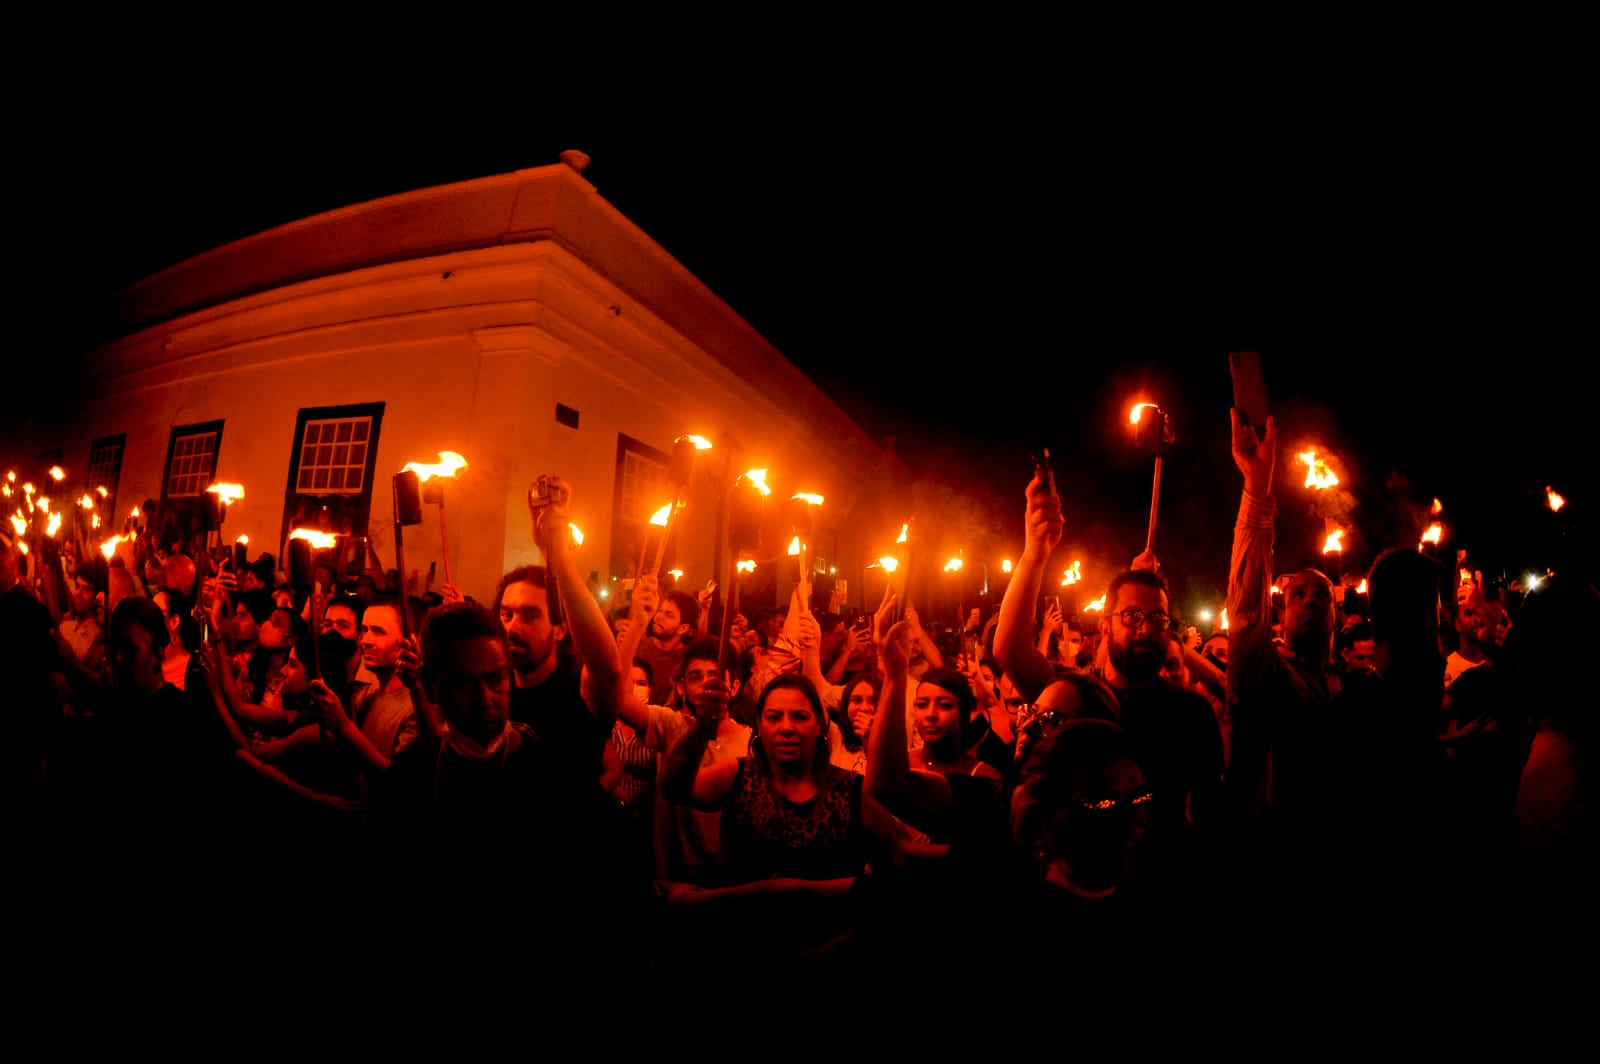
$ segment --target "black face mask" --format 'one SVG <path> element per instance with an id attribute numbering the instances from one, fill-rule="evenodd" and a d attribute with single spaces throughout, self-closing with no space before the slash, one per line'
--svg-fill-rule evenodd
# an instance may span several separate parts
<path id="1" fill-rule="evenodd" d="M 345 638 L 336 631 L 329 630 L 318 637 L 318 653 L 323 663 L 344 666 L 355 656 L 359 648 L 358 640 Z"/>

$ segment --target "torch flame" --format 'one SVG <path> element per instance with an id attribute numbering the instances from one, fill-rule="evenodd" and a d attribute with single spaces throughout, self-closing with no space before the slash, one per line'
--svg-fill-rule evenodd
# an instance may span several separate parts
<path id="1" fill-rule="evenodd" d="M 580 546 L 584 543 L 584 535 L 581 529 L 574 523 L 569 522 L 569 530 L 572 536 L 572 540 L 575 545 Z"/>
<path id="2" fill-rule="evenodd" d="M 28 529 L 28 522 L 19 514 L 10 515 L 10 521 L 17 535 L 21 536 L 25 535 Z"/>
<path id="3" fill-rule="evenodd" d="M 1013 562 L 1008 558 L 1001 561 L 1001 572 L 1008 574 L 1013 571 Z"/>
<path id="4" fill-rule="evenodd" d="M 65 473 L 60 466 L 52 466 L 48 472 L 49 476 L 55 481 L 60 482 L 64 479 Z"/>
<path id="5" fill-rule="evenodd" d="M 308 541 L 312 548 L 320 550 L 334 548 L 337 544 L 337 536 L 310 529 L 294 529 L 289 536 L 289 540 L 302 539 Z"/>
<path id="6" fill-rule="evenodd" d="M 133 507 L 130 515 L 132 519 L 137 519 L 141 516 L 139 506 Z"/>
<path id="7" fill-rule="evenodd" d="M 224 503 L 231 503 L 243 498 L 244 492 L 242 485 L 222 482 L 211 484 L 206 490 L 219 496 Z"/>
<path id="8" fill-rule="evenodd" d="M 49 513 L 45 534 L 53 538 L 61 526 L 62 516 L 59 512 Z"/>
<path id="9" fill-rule="evenodd" d="M 126 537 L 118 535 L 103 541 L 100 548 L 103 555 L 109 560 L 114 557 L 117 548 L 119 544 L 125 541 Z"/>
<path id="10" fill-rule="evenodd" d="M 242 534 L 236 538 L 236 543 L 243 545 L 247 545 L 249 541 L 247 534 Z"/>
<path id="11" fill-rule="evenodd" d="M 800 539 L 797 534 L 791 541 L 787 550 L 787 554 L 791 556 L 798 556 L 800 553 Z"/>
<path id="12" fill-rule="evenodd" d="M 101 527 L 102 522 L 100 517 L 97 513 L 92 515 L 91 520 L 91 529 L 97 529 Z"/>
<path id="13" fill-rule="evenodd" d="M 50 512 L 50 498 L 41 495 L 36 501 L 37 508 L 42 511 L 48 513 Z"/>
<path id="14" fill-rule="evenodd" d="M 813 505 L 822 505 L 824 501 L 824 497 L 820 495 L 811 493 L 799 493 L 791 497 L 795 500 L 801 500 Z"/>
<path id="15" fill-rule="evenodd" d="M 680 569 L 672 569 L 667 571 L 673 578 L 675 582 L 681 580 L 684 573 L 684 571 Z"/>
<path id="16" fill-rule="evenodd" d="M 1554 512 L 1559 511 L 1565 504 L 1565 499 L 1551 487 L 1547 485 L 1547 502 L 1550 508 Z"/>
<path id="17" fill-rule="evenodd" d="M 1469 585 L 1474 584 L 1474 578 L 1472 572 L 1466 568 L 1459 571 L 1459 585 Z"/>
<path id="18" fill-rule="evenodd" d="M 14 493 L 8 482 L 4 484 L 0 484 L 0 492 L 3 492 L 4 497 L 11 497 Z"/>
<path id="19" fill-rule="evenodd" d="M 460 454 L 450 451 L 439 451 L 440 462 L 431 464 L 411 462 L 406 464 L 401 471 L 413 471 L 418 475 L 419 481 L 426 481 L 435 476 L 453 478 L 456 471 L 467 466 L 467 462 Z"/>
<path id="20" fill-rule="evenodd" d="M 712 448 L 711 442 L 702 436 L 692 434 L 688 434 L 683 436 L 678 437 L 674 442 L 681 442 L 685 440 L 692 442 L 696 450 L 707 450 Z"/>
<path id="21" fill-rule="evenodd" d="M 750 573 L 755 571 L 756 563 L 754 560 L 741 560 L 736 563 L 736 571 L 740 573 Z"/>
<path id="22" fill-rule="evenodd" d="M 1107 596 L 1103 595 L 1089 603 L 1083 608 L 1083 612 L 1099 611 L 1103 611 L 1105 607 Z"/>
<path id="23" fill-rule="evenodd" d="M 1363 578 L 1355 589 L 1357 594 L 1364 594 L 1368 593 L 1368 583 L 1365 577 Z"/>
<path id="24" fill-rule="evenodd" d="M 95 501 L 92 495 L 85 493 L 78 501 L 79 506 L 84 509 L 92 510 L 96 506 Z"/>
<path id="25" fill-rule="evenodd" d="M 1226 606 L 1220 610 L 1220 626 L 1222 631 L 1229 631 L 1229 620 Z"/>
<path id="26" fill-rule="evenodd" d="M 1270 588 L 1270 593 L 1275 595 L 1282 594 L 1282 587 L 1275 583 Z"/>
<path id="27" fill-rule="evenodd" d="M 895 572 L 899 564 L 898 559 L 891 556 L 887 556 L 878 558 L 878 562 L 886 572 L 891 574 Z"/>
<path id="28" fill-rule="evenodd" d="M 14 483 L 16 480 L 16 473 L 13 471 L 8 471 L 7 476 L 8 482 Z"/>
<path id="29" fill-rule="evenodd" d="M 771 490 L 765 481 L 768 469 L 763 468 L 746 471 L 741 478 L 747 480 L 758 488 L 764 496 L 771 495 Z"/>
<path id="30" fill-rule="evenodd" d="M 946 564 L 944 568 L 944 572 L 953 572 L 960 571 L 963 566 L 963 562 L 961 558 L 957 557 L 952 557 Z"/>
<path id="31" fill-rule="evenodd" d="M 36 489 L 30 481 L 23 484 L 23 489 L 26 495 L 31 495 L 35 493 Z"/>
<path id="32" fill-rule="evenodd" d="M 1159 409 L 1155 403 L 1138 403 L 1131 408 L 1130 415 L 1130 424 L 1138 424 L 1142 416 L 1142 410 L 1146 408 Z"/>
<path id="33" fill-rule="evenodd" d="M 108 498 L 109 494 L 108 489 L 103 485 L 101 486 L 97 486 L 95 490 L 99 494 L 101 498 Z"/>
<path id="34" fill-rule="evenodd" d="M 1442 502 L 1436 497 L 1432 500 L 1431 513 L 1436 515 L 1442 512 Z"/>
<path id="35" fill-rule="evenodd" d="M 1335 552 L 1342 552 L 1343 548 L 1342 541 L 1343 529 L 1336 529 L 1326 537 L 1325 543 L 1322 550 L 1324 554 Z"/>
<path id="36" fill-rule="evenodd" d="M 666 527 L 668 520 L 673 508 L 671 502 L 654 513 L 648 523 L 655 526 Z"/>
<path id="37" fill-rule="evenodd" d="M 1435 522 L 1428 527 L 1426 531 L 1422 534 L 1420 544 L 1426 544 L 1431 543 L 1436 545 L 1440 543 L 1442 536 L 1442 527 L 1439 523 Z"/>
<path id="38" fill-rule="evenodd" d="M 1074 560 L 1069 568 L 1065 571 L 1061 586 L 1071 586 L 1082 580 L 1081 560 Z"/>
<path id="39" fill-rule="evenodd" d="M 903 524 L 898 537 L 895 542 L 898 544 L 908 543 L 908 524 Z"/>
<path id="40" fill-rule="evenodd" d="M 1317 459 L 1315 449 L 1310 449 L 1298 455 L 1299 460 L 1307 464 L 1308 470 L 1305 482 L 1305 487 L 1315 490 L 1321 490 L 1337 486 L 1339 481 L 1327 464 Z"/>

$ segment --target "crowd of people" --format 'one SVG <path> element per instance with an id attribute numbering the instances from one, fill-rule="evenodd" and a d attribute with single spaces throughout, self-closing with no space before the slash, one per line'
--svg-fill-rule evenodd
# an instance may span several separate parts
<path id="1" fill-rule="evenodd" d="M 1276 428 L 1255 431 L 1235 415 L 1230 449 L 1243 482 L 1228 579 L 1228 629 L 1205 637 L 1176 623 L 1159 560 L 1147 551 L 1111 580 L 1095 622 L 1063 617 L 1042 579 L 1073 511 L 1043 466 L 1022 489 L 1025 548 L 994 617 L 973 611 L 957 632 L 930 631 L 891 586 L 873 613 L 845 617 L 798 588 L 786 607 L 749 618 L 646 572 L 610 612 L 582 579 L 567 528 L 571 486 L 556 477 L 531 526 L 544 563 L 507 571 L 487 604 L 454 592 L 422 600 L 380 568 L 297 587 L 266 554 L 243 566 L 175 546 L 158 561 L 135 539 L 110 560 L 61 566 L 60 594 L 10 536 L 0 536 L 7 834 L 34 944 L 60 958 L 194 940 L 344 968 L 362 956 L 462 973 L 477 962 L 644 1002 L 686 1002 L 712 1021 L 752 984 L 778 980 L 815 1005 L 894 990 L 962 1015 L 995 983 L 1079 1002 L 1156 986 L 1266 1000 L 1361 958 L 1363 984 L 1420 972 L 1470 981 L 1468 962 L 1503 949 L 1564 949 L 1591 932 L 1593 697 L 1581 675 L 1600 634 L 1596 588 L 1561 572 L 1516 602 L 1409 547 L 1382 552 L 1359 604 L 1317 570 L 1274 571 Z"/>

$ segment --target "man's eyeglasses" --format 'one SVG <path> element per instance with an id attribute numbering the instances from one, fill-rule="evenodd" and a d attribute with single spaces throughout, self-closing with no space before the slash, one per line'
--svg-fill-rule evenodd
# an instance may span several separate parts
<path id="1" fill-rule="evenodd" d="M 1171 622 L 1170 614 L 1159 612 L 1148 613 L 1137 609 L 1129 608 L 1119 611 L 1116 615 L 1124 626 L 1131 630 L 1136 630 L 1148 622 L 1152 630 L 1167 631 Z"/>
<path id="2" fill-rule="evenodd" d="M 1003 704 L 1006 711 L 1009 715 L 1016 716 L 1025 708 L 1031 705 L 1020 698 L 1003 699 Z"/>
<path id="3" fill-rule="evenodd" d="M 1137 810 L 1147 805 L 1153 800 L 1153 793 L 1145 792 L 1123 799 L 1107 798 L 1096 800 L 1079 800 L 1078 805 L 1084 812 L 1092 814 L 1109 814 L 1119 811 L 1130 811 Z"/>
<path id="4" fill-rule="evenodd" d="M 1021 704 L 1016 713 L 1016 727 L 1019 732 L 1024 730 L 1034 734 L 1038 733 L 1047 725 L 1063 723 L 1068 719 L 1067 715 L 1028 703 Z"/>

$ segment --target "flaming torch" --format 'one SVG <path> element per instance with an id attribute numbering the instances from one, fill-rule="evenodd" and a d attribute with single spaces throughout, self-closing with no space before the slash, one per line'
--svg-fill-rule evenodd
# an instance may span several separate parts
<path id="1" fill-rule="evenodd" d="M 660 524 L 664 530 L 659 538 L 657 550 L 648 571 L 659 572 L 670 533 L 671 523 L 677 513 L 685 504 L 685 497 L 692 478 L 695 454 L 698 450 L 711 449 L 711 444 L 705 438 L 695 435 L 683 435 L 675 440 L 669 466 L 669 475 L 674 491 L 672 502 L 664 509 L 665 517 L 658 523 L 657 518 L 663 516 L 660 510 L 651 520 L 651 524 Z M 641 576 L 644 571 L 641 557 Z"/>
<path id="2" fill-rule="evenodd" d="M 1333 572 L 1332 577 L 1336 584 L 1342 575 L 1343 535 L 1343 529 L 1330 526 L 1322 550 L 1325 557 L 1331 555 Z"/>
<path id="3" fill-rule="evenodd" d="M 1152 552 L 1157 521 L 1163 454 L 1165 445 L 1171 442 L 1169 418 L 1155 403 L 1136 403 L 1130 411 L 1130 422 L 1135 428 L 1136 447 L 1153 451 L 1154 461 L 1151 499 L 1145 552 Z M 1149 417 L 1145 415 L 1146 408 L 1153 412 Z"/>
<path id="4" fill-rule="evenodd" d="M 795 537 L 791 552 L 799 556 L 799 577 L 803 609 L 809 614 L 811 607 L 811 570 L 809 543 L 813 529 L 813 519 L 812 508 L 825 502 L 822 495 L 810 493 L 798 493 L 791 497 L 791 516 Z"/>
<path id="5" fill-rule="evenodd" d="M 1547 485 L 1546 489 L 1547 497 L 1547 505 L 1552 512 L 1559 512 L 1565 504 L 1566 500 L 1551 487 Z"/>
<path id="6" fill-rule="evenodd" d="M 422 501 L 436 503 L 439 509 L 439 523 L 444 574 L 444 579 L 447 584 L 452 582 L 446 536 L 444 480 L 453 479 L 456 472 L 467 467 L 467 461 L 459 454 L 452 451 L 440 451 L 438 463 L 430 464 L 412 462 L 405 465 L 403 471 L 414 472 L 418 478 Z"/>
<path id="7" fill-rule="evenodd" d="M 1418 550 L 1425 553 L 1435 554 L 1442 538 L 1442 524 L 1435 522 L 1428 526 L 1420 538 Z"/>
<path id="8" fill-rule="evenodd" d="M 321 589 L 315 580 L 312 550 L 329 550 L 337 546 L 337 536 L 313 529 L 295 528 L 288 537 L 290 585 L 309 593 L 310 614 L 309 623 L 314 635 L 320 633 L 322 614 L 316 592 Z M 316 638 L 312 639 L 312 661 L 306 664 L 312 679 L 320 677 L 320 656 Z"/>
<path id="9" fill-rule="evenodd" d="M 743 593 L 743 574 L 755 570 L 755 562 L 737 560 L 742 551 L 759 548 L 761 524 L 761 508 L 763 501 L 771 492 L 765 481 L 768 470 L 760 468 L 746 471 L 733 484 L 725 515 L 726 539 L 732 571 L 730 575 L 728 600 L 724 605 L 718 639 L 718 663 L 720 668 L 731 628 L 732 618 L 737 613 Z"/>
<path id="10" fill-rule="evenodd" d="M 1304 484 L 1306 488 L 1317 491 L 1328 489 L 1339 485 L 1339 479 L 1326 463 L 1317 458 L 1317 451 L 1313 448 L 1300 453 L 1297 458 L 1307 466 L 1307 474 Z"/>

